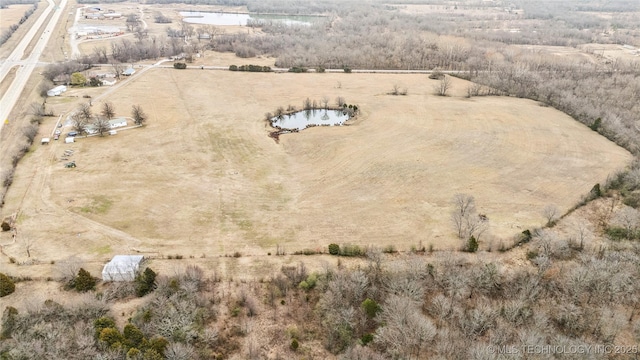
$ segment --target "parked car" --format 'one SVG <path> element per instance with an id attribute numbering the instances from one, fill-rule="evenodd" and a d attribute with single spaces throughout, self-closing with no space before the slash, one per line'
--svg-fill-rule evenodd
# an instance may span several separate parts
<path id="1" fill-rule="evenodd" d="M 74 137 L 78 135 L 79 134 L 75 131 L 71 131 L 73 132 L 69 132 L 68 135 L 70 137 Z"/>
<path id="2" fill-rule="evenodd" d="M 61 128 L 63 124 L 61 123 L 59 123 L 57 127 L 60 128 Z"/>
<path id="3" fill-rule="evenodd" d="M 54 140 L 58 140 L 60 136 L 59 134 L 55 134 L 54 136 Z"/>
<path id="4" fill-rule="evenodd" d="M 55 132 L 55 135 L 60 135 L 61 134 L 61 130 L 57 129 Z"/>

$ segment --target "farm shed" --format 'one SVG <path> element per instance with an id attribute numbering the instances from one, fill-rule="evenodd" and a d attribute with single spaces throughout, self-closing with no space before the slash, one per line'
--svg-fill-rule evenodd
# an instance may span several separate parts
<path id="1" fill-rule="evenodd" d="M 43 145 L 49 144 L 50 142 L 50 138 L 46 137 L 44 138 L 42 138 L 41 143 Z"/>
<path id="2" fill-rule="evenodd" d="M 126 76 L 130 76 L 134 74 L 135 73 L 135 69 L 131 68 L 129 68 L 125 70 L 122 73 L 122 75 Z"/>
<path id="3" fill-rule="evenodd" d="M 67 87 L 63 85 L 59 85 L 61 86 L 54 87 L 54 88 L 47 91 L 47 96 L 58 96 L 60 95 L 67 90 Z"/>
<path id="4" fill-rule="evenodd" d="M 144 259 L 143 255 L 115 255 L 104 267 L 102 271 L 102 277 L 103 281 L 133 281 L 138 273 Z"/>
<path id="5" fill-rule="evenodd" d="M 66 137 L 65 139 L 65 143 L 74 143 L 75 141 L 74 139 L 76 138 L 72 137 Z"/>
<path id="6" fill-rule="evenodd" d="M 127 126 L 127 122 L 126 118 L 122 117 L 118 117 L 108 121 L 109 125 L 111 129 L 120 127 L 124 127 Z"/>

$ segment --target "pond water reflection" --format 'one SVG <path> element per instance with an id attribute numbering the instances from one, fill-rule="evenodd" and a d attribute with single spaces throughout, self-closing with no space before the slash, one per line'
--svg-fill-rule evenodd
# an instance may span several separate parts
<path id="1" fill-rule="evenodd" d="M 280 117 L 273 117 L 271 120 L 271 124 L 274 128 L 278 128 L 284 130 L 302 130 L 308 127 L 315 126 L 339 126 L 344 124 L 349 118 L 348 113 L 341 110 L 321 109 L 316 109 L 314 110 L 305 110 L 296 112 L 291 114 L 283 115 Z"/>

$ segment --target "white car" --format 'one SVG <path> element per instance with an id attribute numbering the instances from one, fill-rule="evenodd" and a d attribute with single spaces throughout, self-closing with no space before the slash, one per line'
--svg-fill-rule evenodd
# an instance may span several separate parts
<path id="1" fill-rule="evenodd" d="M 60 131 L 59 129 L 55 131 L 56 136 L 57 135 L 60 135 L 61 133 L 61 129 Z"/>

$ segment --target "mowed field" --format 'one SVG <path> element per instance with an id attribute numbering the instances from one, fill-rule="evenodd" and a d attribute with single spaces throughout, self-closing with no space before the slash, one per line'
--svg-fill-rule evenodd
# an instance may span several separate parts
<path id="1" fill-rule="evenodd" d="M 325 249 L 328 243 L 391 246 L 403 251 L 420 244 L 438 249 L 456 249 L 462 244 L 455 235 L 450 219 L 452 197 L 458 192 L 474 195 L 479 212 L 489 217 L 489 231 L 481 240 L 481 248 L 495 247 L 527 228 L 543 225 L 542 209 L 549 204 L 557 205 L 564 213 L 596 184 L 631 161 L 631 154 L 562 113 L 532 101 L 505 97 L 463 98 L 469 83 L 453 78 L 452 97 L 433 96 L 434 81 L 425 75 L 244 73 L 226 71 L 153 69 L 132 79 L 107 99 L 115 105 L 118 115 L 129 116 L 132 104 L 140 104 L 149 116 L 146 127 L 121 131 L 115 136 L 84 138 L 71 145 L 59 141 L 47 146 L 36 145 L 19 166 L 2 214 L 19 212 L 17 242 L 2 248 L 8 255 L 26 260 L 25 245 L 30 245 L 32 257 L 47 262 L 78 254 L 87 260 L 104 261 L 114 254 L 138 251 L 148 255 L 219 256 L 240 252 L 243 256 L 275 253 L 277 243 L 289 252 L 305 249 Z M 300 108 L 306 97 L 319 101 L 324 95 L 333 100 L 340 95 L 363 111 L 350 126 L 309 128 L 299 133 L 282 135 L 279 144 L 269 137 L 264 114 L 289 105 Z M 77 168 L 67 170 L 59 159 L 65 149 L 73 149 Z M 408 89 L 408 96 L 387 96 L 395 84 Z M 94 101 L 94 112 L 98 112 L 101 104 Z M 5 232 L 1 243 L 11 240 Z"/>

